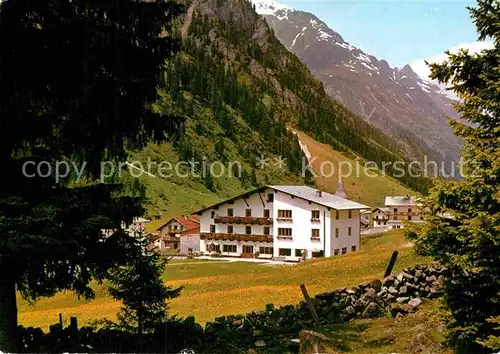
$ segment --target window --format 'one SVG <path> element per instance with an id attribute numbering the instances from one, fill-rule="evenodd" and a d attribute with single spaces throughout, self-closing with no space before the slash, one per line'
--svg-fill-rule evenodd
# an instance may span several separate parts
<path id="1" fill-rule="evenodd" d="M 398 218 L 395 214 L 395 216 L 393 216 L 393 220 L 398 220 Z"/>
<path id="2" fill-rule="evenodd" d="M 246 225 L 248 226 L 245 226 L 245 233 L 247 234 L 251 234 L 252 230 L 250 225 Z"/>
<path id="3" fill-rule="evenodd" d="M 278 237 L 283 238 L 287 238 L 291 239 L 292 237 L 292 229 L 290 228 L 278 228 Z"/>
<path id="4" fill-rule="evenodd" d="M 324 257 L 324 253 L 322 249 L 321 251 L 313 252 L 312 251 L 312 256 L 313 258 L 317 258 Z"/>
<path id="5" fill-rule="evenodd" d="M 352 229 L 349 225 L 348 230 L 348 236 L 351 236 L 352 232 Z"/>
<path id="6" fill-rule="evenodd" d="M 227 209 L 227 216 L 228 216 L 232 217 L 234 213 L 233 209 L 232 208 L 228 208 L 230 209 Z"/>
<path id="7" fill-rule="evenodd" d="M 311 219 L 314 220 L 319 220 L 320 218 L 320 211 L 318 210 L 312 210 L 311 213 Z"/>
<path id="8" fill-rule="evenodd" d="M 311 232 L 311 239 L 318 240 L 320 239 L 320 230 L 318 229 L 312 229 Z"/>
<path id="9" fill-rule="evenodd" d="M 423 220 L 425 218 L 422 216 L 420 216 L 420 220 Z"/>
<path id="10" fill-rule="evenodd" d="M 338 238 L 339 236 L 339 230 L 337 227 L 335 230 L 335 237 Z"/>
<path id="11" fill-rule="evenodd" d="M 210 231 L 211 233 L 215 233 L 216 232 L 215 229 L 215 225 L 210 225 Z"/>
<path id="12" fill-rule="evenodd" d="M 263 229 L 263 234 L 266 235 L 270 235 L 270 227 L 268 226 L 264 226 Z"/>
<path id="13" fill-rule="evenodd" d="M 342 248 L 342 254 L 346 254 L 347 252 L 347 247 L 343 247 L 345 248 Z"/>
<path id="14" fill-rule="evenodd" d="M 352 218 L 352 210 L 349 210 L 348 213 L 348 217 L 349 219 Z"/>
<path id="15" fill-rule="evenodd" d="M 357 247 L 355 246 L 351 246 L 351 252 L 356 252 Z"/>
<path id="16" fill-rule="evenodd" d="M 236 253 L 237 251 L 237 246 L 235 245 L 230 245 L 224 244 L 223 247 L 223 252 L 227 252 Z"/>
<path id="17" fill-rule="evenodd" d="M 264 209 L 263 212 L 263 217 L 268 218 L 270 217 L 270 210 L 268 209 Z"/>
<path id="18" fill-rule="evenodd" d="M 269 193 L 267 197 L 267 202 L 269 203 L 274 201 L 274 195 L 273 193 Z"/>
<path id="19" fill-rule="evenodd" d="M 260 247 L 259 249 L 259 253 L 262 254 L 273 254 L 273 247 Z"/>
<path id="20" fill-rule="evenodd" d="M 247 217 L 251 217 L 252 215 L 252 210 L 250 209 L 246 209 L 245 212 L 245 216 Z"/>
<path id="21" fill-rule="evenodd" d="M 242 253 L 245 254 L 253 254 L 253 246 L 245 245 L 242 248 Z"/>
<path id="22" fill-rule="evenodd" d="M 290 210 L 278 210 L 278 219 L 291 219 L 292 217 L 292 211 Z"/>
<path id="23" fill-rule="evenodd" d="M 339 217 L 339 212 L 337 209 L 335 212 L 335 217 L 338 221 Z"/>
<path id="24" fill-rule="evenodd" d="M 215 213 L 213 210 L 211 213 L 211 218 L 213 219 L 215 215 Z"/>
<path id="25" fill-rule="evenodd" d="M 409 222 L 410 221 L 412 220 L 412 216 L 410 214 L 408 217 Z"/>
<path id="26" fill-rule="evenodd" d="M 335 256 L 339 255 L 339 249 L 334 249 L 334 254 Z"/>
<path id="27" fill-rule="evenodd" d="M 227 232 L 228 234 L 232 234 L 233 232 L 233 227 L 232 225 L 228 225 L 227 228 Z"/>
<path id="28" fill-rule="evenodd" d="M 396 208 L 394 208 L 394 212 L 397 212 L 399 210 Z"/>
<path id="29" fill-rule="evenodd" d="M 279 251 L 279 256 L 291 256 L 291 249 L 280 248 Z"/>
<path id="30" fill-rule="evenodd" d="M 303 255 L 303 250 L 299 249 L 295 249 L 295 256 L 298 257 L 302 257 Z M 304 251 L 305 253 L 305 250 Z"/>
<path id="31" fill-rule="evenodd" d="M 410 209 L 409 207 L 408 212 L 411 213 L 412 211 L 411 207 Z"/>

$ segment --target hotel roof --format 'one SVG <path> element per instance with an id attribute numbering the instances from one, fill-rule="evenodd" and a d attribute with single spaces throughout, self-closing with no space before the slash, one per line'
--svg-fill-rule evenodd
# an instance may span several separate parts
<path id="1" fill-rule="evenodd" d="M 206 210 L 213 209 L 228 202 L 247 197 L 252 194 L 261 192 L 267 189 L 272 189 L 281 192 L 330 208 L 337 210 L 347 210 L 370 209 L 370 207 L 344 198 L 339 197 L 327 192 L 321 191 L 321 197 L 319 194 L 319 190 L 306 186 L 280 185 L 271 185 L 267 186 L 264 186 L 223 201 L 196 211 L 193 214 L 199 214 Z"/>

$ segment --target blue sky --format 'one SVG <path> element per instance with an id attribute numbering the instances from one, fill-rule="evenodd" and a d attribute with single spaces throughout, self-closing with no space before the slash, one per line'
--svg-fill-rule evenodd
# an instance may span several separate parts
<path id="1" fill-rule="evenodd" d="M 441 54 L 447 49 L 478 41 L 475 27 L 470 18 L 466 6 L 474 6 L 476 1 L 429 0 L 425 1 L 407 0 L 360 1 L 316 0 L 276 0 L 293 8 L 313 13 L 343 36 L 344 40 L 381 59 L 385 59 L 393 66 L 400 66 Z"/>

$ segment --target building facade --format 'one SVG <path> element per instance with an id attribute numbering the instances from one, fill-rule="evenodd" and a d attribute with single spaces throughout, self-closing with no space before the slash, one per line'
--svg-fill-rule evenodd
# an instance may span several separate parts
<path id="1" fill-rule="evenodd" d="M 207 253 L 217 252 L 224 256 L 270 258 L 296 261 L 302 258 L 326 257 L 358 251 L 360 246 L 360 211 L 370 207 L 324 192 L 305 186 L 265 186 L 195 212 L 200 216 L 200 251 Z"/>
<path id="2" fill-rule="evenodd" d="M 379 208 L 377 208 L 373 210 L 373 226 L 376 227 L 383 227 L 387 228 L 388 226 L 389 212 L 389 208 L 383 207 Z"/>
<path id="3" fill-rule="evenodd" d="M 389 228 L 393 229 L 397 229 L 404 228 L 404 222 L 423 223 L 424 218 L 421 212 L 422 204 L 417 202 L 415 197 L 411 196 L 387 196 L 385 200 L 385 205 L 388 211 L 387 210 L 388 219 L 387 223 Z"/>
<path id="4" fill-rule="evenodd" d="M 159 234 L 159 238 L 156 242 L 157 247 L 161 250 L 161 249 L 165 249 L 180 250 L 181 241 L 181 237 L 183 233 L 187 233 L 189 231 L 196 230 L 195 234 L 199 232 L 199 222 L 198 218 L 191 216 L 189 217 L 184 215 L 180 217 L 175 217 L 169 220 L 157 229 L 157 231 Z"/>

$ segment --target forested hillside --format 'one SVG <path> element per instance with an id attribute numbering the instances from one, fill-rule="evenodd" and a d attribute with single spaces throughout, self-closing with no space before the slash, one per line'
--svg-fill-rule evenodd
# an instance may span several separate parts
<path id="1" fill-rule="evenodd" d="M 197 207 L 246 189 L 266 183 L 304 183 L 304 179 L 300 177 L 303 155 L 296 137 L 286 127 L 291 126 L 308 133 L 317 140 L 331 145 L 336 149 L 360 158 L 378 162 L 403 160 L 404 154 L 402 146 L 346 109 L 326 95 L 322 85 L 295 55 L 286 50 L 247 0 L 195 0 L 187 4 L 187 14 L 178 25 L 176 35 L 182 40 L 182 52 L 164 66 L 165 86 L 161 88 L 161 98 L 153 107 L 159 114 L 183 116 L 184 121 L 180 133 L 172 138 L 172 143 L 159 146 L 153 145 L 135 155 L 136 159 L 154 158 L 158 161 L 168 158 L 172 162 L 193 160 L 208 163 L 220 160 L 224 166 L 239 160 L 244 167 L 240 178 L 231 178 L 227 174 L 215 179 L 208 173 L 199 177 L 157 179 L 147 176 L 142 179 L 147 183 L 151 202 L 150 213 L 168 209 L 175 200 L 175 211 L 190 211 L 189 206 Z M 426 191 L 428 181 L 404 176 L 400 181 L 417 191 Z M 256 168 L 262 155 L 270 161 L 264 168 Z M 284 167 L 274 163 L 280 155 L 285 162 Z M 191 188 L 198 192 L 190 193 Z"/>

